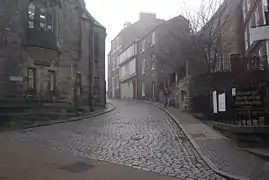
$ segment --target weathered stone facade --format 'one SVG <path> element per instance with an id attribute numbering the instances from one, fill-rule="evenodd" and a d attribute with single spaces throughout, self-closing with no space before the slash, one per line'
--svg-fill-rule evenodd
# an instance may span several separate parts
<path id="1" fill-rule="evenodd" d="M 148 13 L 140 13 L 140 19 L 136 22 L 132 24 L 128 23 L 124 24 L 127 25 L 121 31 L 111 42 L 111 50 L 108 56 L 108 61 L 109 59 L 108 66 L 108 93 L 110 97 L 116 98 L 120 98 L 121 96 L 120 85 L 119 74 L 120 74 L 118 65 L 119 63 L 119 56 L 125 49 L 128 46 L 134 41 L 138 39 L 146 32 L 150 30 L 157 25 L 165 21 L 162 20 L 157 18 L 156 19 L 156 14 Z M 138 60 L 137 63 L 139 63 Z"/>
<path id="2" fill-rule="evenodd" d="M 181 16 L 178 16 L 162 23 L 157 26 L 149 31 L 145 32 L 143 36 L 139 40 L 139 49 L 138 68 L 137 70 L 139 75 L 138 78 L 138 99 L 143 98 L 153 100 L 162 100 L 162 91 L 164 87 L 168 87 L 172 84 L 171 77 L 177 72 L 181 71 L 180 67 L 183 65 L 187 58 L 182 50 L 184 45 L 185 47 L 189 36 L 189 24 L 188 20 Z M 177 39 L 177 37 L 183 39 L 181 40 Z"/>
<path id="3" fill-rule="evenodd" d="M 176 106 L 180 108 L 190 109 L 193 102 L 195 102 L 202 96 L 209 93 L 214 87 L 214 82 L 206 83 L 208 73 L 219 73 L 228 72 L 232 71 L 231 55 L 238 54 L 242 54 L 244 45 L 243 38 L 244 34 L 242 30 L 242 22 L 241 0 L 227 0 L 221 5 L 217 11 L 209 21 L 202 29 L 202 30 L 195 35 L 193 41 L 199 40 L 198 36 L 206 37 L 205 46 L 207 46 L 206 42 L 211 42 L 211 48 L 216 46 L 217 48 L 216 52 L 212 49 L 211 52 L 212 56 L 215 52 L 218 57 L 214 63 L 209 67 L 209 59 L 206 60 L 204 57 L 199 55 L 196 48 L 191 49 L 191 56 L 189 56 L 188 61 L 186 65 L 186 73 L 183 79 L 179 80 L 175 88 L 176 100 Z M 196 79 L 200 77 L 204 77 L 204 79 L 200 81 L 196 81 L 195 84 L 193 79 Z M 207 37 L 207 33 L 210 31 L 212 36 L 217 36 L 215 37 Z M 218 40 L 215 40 L 218 44 L 215 45 L 213 41 L 214 38 Z"/>
<path id="4" fill-rule="evenodd" d="M 1 72 L 0 77 L 1 81 L 0 92 L 1 97 L 14 93 L 21 96 L 31 95 L 37 99 L 47 101 L 59 101 L 69 103 L 76 105 L 105 105 L 104 49 L 104 46 L 106 33 L 104 28 L 89 14 L 85 8 L 85 4 L 83 0 L 67 0 L 63 1 L 59 0 L 54 1 L 30 0 L 16 0 L 12 1 L 4 1 L 0 8 L 0 13 L 7 9 L 9 13 L 1 13 L 0 20 L 1 24 L 0 28 L 0 54 Z M 95 86 L 99 88 L 101 93 L 97 94 L 94 99 L 93 89 Z M 95 34 L 98 34 L 98 42 L 93 40 Z M 98 51 L 98 55 L 93 53 Z M 99 80 L 94 81 L 94 78 Z"/>

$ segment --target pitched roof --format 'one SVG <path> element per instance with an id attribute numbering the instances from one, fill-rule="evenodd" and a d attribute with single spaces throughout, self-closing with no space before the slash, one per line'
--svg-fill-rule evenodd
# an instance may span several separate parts
<path id="1" fill-rule="evenodd" d="M 93 17 L 86 8 L 84 0 L 79 0 L 79 3 L 84 12 L 83 17 L 85 18 L 89 18 L 94 24 L 94 25 L 104 29 L 107 29 Z"/>
<path id="2" fill-rule="evenodd" d="M 180 19 L 184 20 L 188 22 L 190 21 L 184 17 L 185 16 L 180 15 L 178 16 L 177 16 L 168 20 L 164 21 L 161 23 L 153 27 L 141 35 L 137 40 L 140 40 L 144 38 L 154 31 L 155 31 L 155 29 L 159 28 L 159 27 L 167 25 L 167 23 L 169 23 L 174 20 L 179 19 Z"/>

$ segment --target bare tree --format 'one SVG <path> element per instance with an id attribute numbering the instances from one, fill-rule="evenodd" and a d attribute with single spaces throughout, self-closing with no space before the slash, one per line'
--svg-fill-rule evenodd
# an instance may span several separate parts
<path id="1" fill-rule="evenodd" d="M 186 16 L 186 21 L 188 28 L 187 30 L 183 28 L 176 22 L 178 21 L 173 22 L 173 26 L 165 32 L 167 33 L 163 35 L 164 39 L 161 43 L 157 50 L 156 55 L 158 60 L 162 63 L 168 66 L 176 73 L 181 73 L 178 71 L 182 71 L 181 67 L 190 61 L 197 61 L 192 63 L 198 66 L 202 64 L 205 72 L 213 72 L 216 68 L 217 61 L 221 61 L 223 57 L 222 52 L 222 48 L 223 28 L 227 22 L 229 14 L 229 3 L 233 0 L 202 0 L 198 10 L 192 10 L 186 7 L 183 9 L 189 9 L 188 11 L 184 12 L 182 18 Z M 201 69 L 201 67 L 197 67 L 196 69 Z M 185 7 L 189 4 L 185 3 Z"/>
<path id="2" fill-rule="evenodd" d="M 161 34 L 159 37 L 159 42 L 156 46 L 154 53 L 158 61 L 159 67 L 160 65 L 166 74 L 166 76 L 173 75 L 171 74 L 183 76 L 186 74 L 185 67 L 187 57 L 188 53 L 185 53 L 189 50 L 188 46 L 190 45 L 190 41 L 189 24 L 188 20 L 182 16 L 178 16 L 166 22 L 161 26 L 159 28 L 159 33 Z"/>
<path id="3" fill-rule="evenodd" d="M 192 36 L 193 47 L 196 54 L 199 58 L 203 59 L 208 73 L 216 71 L 216 64 L 223 60 L 223 42 L 224 28 L 226 24 L 229 17 L 229 7 L 232 0 L 224 0 L 226 1 L 218 0 L 208 0 L 202 2 L 199 10 L 195 13 L 191 12 L 186 13 L 186 17 L 190 20 L 190 32 Z"/>

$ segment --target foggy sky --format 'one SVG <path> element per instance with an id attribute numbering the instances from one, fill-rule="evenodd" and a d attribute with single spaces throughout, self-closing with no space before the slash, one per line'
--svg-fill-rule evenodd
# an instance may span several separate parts
<path id="1" fill-rule="evenodd" d="M 104 26 L 105 26 L 107 31 L 106 46 L 106 56 L 110 49 L 110 42 L 119 32 L 123 27 L 124 22 L 127 21 L 136 22 L 139 18 L 139 12 L 147 12 L 156 13 L 158 18 L 167 20 L 180 14 L 184 13 L 184 11 L 196 10 L 195 8 L 199 6 L 201 0 L 141 0 L 85 0 L 88 11 Z"/>

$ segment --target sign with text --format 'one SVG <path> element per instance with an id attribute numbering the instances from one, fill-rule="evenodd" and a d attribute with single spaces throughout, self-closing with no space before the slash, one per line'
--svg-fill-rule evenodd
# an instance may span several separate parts
<path id="1" fill-rule="evenodd" d="M 218 97 L 218 102 L 219 112 L 225 112 L 226 110 L 226 95 L 224 92 L 223 94 L 219 94 Z"/>
<path id="2" fill-rule="evenodd" d="M 263 102 L 262 94 L 260 90 L 245 90 L 243 91 L 239 91 L 235 94 L 237 95 L 233 97 L 233 103 L 236 108 L 245 108 L 243 107 L 254 108 L 263 107 L 264 103 Z"/>

